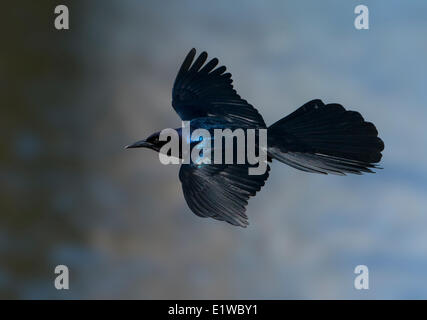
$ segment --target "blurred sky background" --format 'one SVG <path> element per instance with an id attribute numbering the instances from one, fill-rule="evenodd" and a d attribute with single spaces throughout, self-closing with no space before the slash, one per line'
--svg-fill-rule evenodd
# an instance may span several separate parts
<path id="1" fill-rule="evenodd" d="M 21 1 L 4 4 L 1 32 L 3 44 L 0 54 L 1 110 L 0 191 L 0 297 L 35 299 L 161 298 L 180 299 L 358 299 L 427 298 L 427 170 L 426 105 L 427 1 L 409 1 L 213 1 L 67 1 Z M 235 86 L 239 94 L 253 104 L 270 124 L 283 117 L 311 99 L 320 98 L 326 103 L 337 102 L 361 114 L 376 125 L 385 145 L 381 170 L 377 174 L 343 177 L 308 174 L 275 162 L 266 185 L 248 205 L 250 226 L 246 229 L 195 216 L 186 206 L 178 176 L 179 166 L 162 166 L 155 152 L 147 150 L 123 150 L 124 146 L 163 128 L 180 126 L 180 120 L 171 107 L 171 89 L 175 75 L 184 57 L 192 47 L 206 51 L 232 72 Z M 54 287 L 54 267 L 61 263 L 70 268 L 70 291 L 57 291 Z M 54 7 L 66 3 L 70 11 L 70 31 L 54 30 Z M 354 290 L 354 267 L 360 264 L 368 265 L 370 273 L 370 290 Z M 359 4 L 368 5 L 370 12 L 370 30 L 354 29 L 354 7 Z"/>

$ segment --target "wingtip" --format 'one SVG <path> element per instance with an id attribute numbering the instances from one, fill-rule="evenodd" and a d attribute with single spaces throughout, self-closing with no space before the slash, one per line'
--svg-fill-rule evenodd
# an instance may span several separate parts
<path id="1" fill-rule="evenodd" d="M 205 51 L 204 51 L 200 54 L 198 59 L 203 59 L 201 60 L 203 64 L 204 64 L 208 57 L 208 53 Z"/>

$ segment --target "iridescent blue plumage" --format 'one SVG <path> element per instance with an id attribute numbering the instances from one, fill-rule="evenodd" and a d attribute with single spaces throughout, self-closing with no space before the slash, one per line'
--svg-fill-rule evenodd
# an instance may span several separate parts
<path id="1" fill-rule="evenodd" d="M 191 131 L 182 139 L 193 148 L 200 150 L 199 157 L 193 162 L 181 166 L 179 176 L 187 204 L 196 215 L 224 221 L 237 226 L 247 227 L 248 223 L 245 212 L 248 199 L 261 189 L 269 175 L 270 166 L 262 175 L 248 175 L 248 168 L 252 167 L 246 162 L 242 164 L 201 164 L 207 147 L 210 143 L 211 160 L 217 150 L 212 145 L 212 140 L 198 137 L 190 138 L 195 129 L 206 129 L 213 138 L 215 129 L 267 129 L 265 122 L 257 110 L 245 100 L 240 97 L 233 88 L 231 76 L 224 66 L 217 67 L 219 60 L 215 58 L 207 62 L 207 52 L 202 52 L 195 60 L 196 52 L 193 48 L 187 55 L 175 80 L 172 93 L 172 106 L 183 121 L 190 121 Z M 338 174 L 371 172 L 381 158 L 384 145 L 374 125 L 365 121 L 358 112 L 348 111 L 338 104 L 326 104 L 317 99 L 307 103 L 286 117 L 268 127 L 268 161 L 275 159 L 303 171 L 327 174 Z M 128 148 L 145 147 L 158 151 L 165 142 L 159 140 L 159 132 L 144 140 L 133 144 Z M 181 138 L 183 134 L 181 127 L 178 131 Z"/>

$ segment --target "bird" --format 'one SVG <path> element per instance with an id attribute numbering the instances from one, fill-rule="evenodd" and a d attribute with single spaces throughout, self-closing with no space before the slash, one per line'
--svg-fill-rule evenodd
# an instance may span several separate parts
<path id="1" fill-rule="evenodd" d="M 255 175 L 248 175 L 249 163 L 209 164 L 182 163 L 180 168 L 179 175 L 184 197 L 190 210 L 199 217 L 211 218 L 244 228 L 249 225 L 246 209 L 249 199 L 261 190 L 269 176 L 271 162 L 275 160 L 305 172 L 337 175 L 373 173 L 375 169 L 383 169 L 377 164 L 381 161 L 384 142 L 378 136 L 378 131 L 373 123 L 365 121 L 360 112 L 347 110 L 342 105 L 335 103 L 324 104 L 319 98 L 309 101 L 288 115 L 267 127 L 263 118 L 256 108 L 241 97 L 234 88 L 232 76 L 223 65 L 219 66 L 219 61 L 216 57 L 208 61 L 208 55 L 204 50 L 196 58 L 196 51 L 193 47 L 187 54 L 176 76 L 172 91 L 172 107 L 183 121 L 190 121 L 191 128 L 203 128 L 211 130 L 224 127 L 267 130 L 267 168 L 263 174 Z M 160 132 L 156 132 L 144 139 L 127 146 L 125 148 L 147 148 L 159 152 L 166 142 L 160 139 Z M 182 130 L 176 129 L 181 134 Z"/>

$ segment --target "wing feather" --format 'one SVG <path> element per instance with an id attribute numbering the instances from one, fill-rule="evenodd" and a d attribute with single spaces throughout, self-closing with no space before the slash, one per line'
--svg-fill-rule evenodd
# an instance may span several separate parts
<path id="1" fill-rule="evenodd" d="M 207 165 L 199 166 L 183 164 L 180 170 L 179 177 L 182 185 L 184 196 L 189 207 L 195 214 L 201 217 L 208 217 L 227 222 L 236 226 L 246 227 L 248 224 L 248 218 L 245 212 L 248 199 L 256 194 L 265 183 L 269 175 L 270 166 L 267 166 L 266 172 L 262 175 L 248 175 L 248 170 L 249 166 L 245 164 L 215 165 Z"/>

